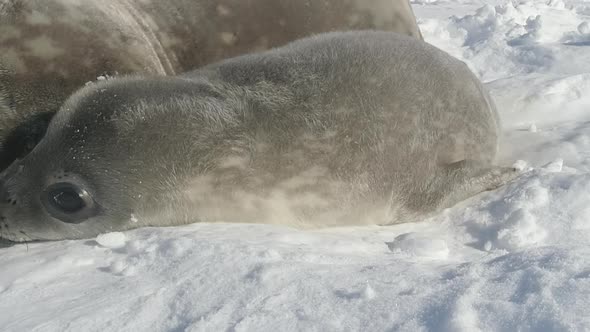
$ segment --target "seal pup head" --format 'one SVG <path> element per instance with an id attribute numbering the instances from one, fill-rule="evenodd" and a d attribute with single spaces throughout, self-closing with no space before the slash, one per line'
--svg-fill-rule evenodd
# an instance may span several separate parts
<path id="1" fill-rule="evenodd" d="M 166 77 L 145 78 L 121 78 L 93 84 L 78 91 L 67 100 L 51 121 L 46 134 L 37 146 L 24 158 L 15 162 L 0 174 L 0 237 L 14 242 L 87 238 L 109 231 L 118 231 L 147 226 L 169 226 L 201 221 L 217 221 L 279 223 L 307 227 L 315 225 L 311 216 L 322 210 L 320 217 L 333 216 L 332 199 L 351 187 L 329 177 L 325 165 L 307 161 L 307 151 L 314 155 L 323 155 L 331 146 L 320 144 L 306 134 L 299 136 L 304 150 L 290 150 L 281 145 L 288 140 L 266 132 L 266 125 L 261 126 L 251 112 L 265 102 L 269 108 L 278 106 L 268 95 L 275 93 L 285 106 L 289 98 L 274 90 L 274 86 L 262 84 L 255 95 L 262 99 L 244 98 L 244 88 L 207 76 L 191 76 L 190 79 Z M 284 128 L 273 123 L 269 127 Z"/>
<path id="2" fill-rule="evenodd" d="M 192 159 L 195 153 L 206 156 L 212 152 L 207 149 L 211 142 L 193 144 L 191 140 L 221 128 L 226 120 L 222 111 L 209 116 L 194 109 L 215 107 L 221 97 L 205 83 L 172 78 L 135 79 L 127 78 L 99 83 L 83 88 L 66 101 L 63 107 L 51 121 L 46 135 L 36 147 L 24 158 L 15 162 L 0 175 L 0 237 L 11 241 L 52 240 L 91 237 L 103 232 L 153 225 L 147 215 L 186 224 L 189 214 L 182 214 L 181 186 L 189 172 L 208 167 L 205 157 L 197 162 Z"/>

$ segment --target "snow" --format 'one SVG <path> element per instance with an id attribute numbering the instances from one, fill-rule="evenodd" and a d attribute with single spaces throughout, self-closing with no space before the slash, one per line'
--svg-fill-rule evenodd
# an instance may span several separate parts
<path id="1" fill-rule="evenodd" d="M 124 233 L 118 232 L 113 232 L 109 233 L 101 234 L 96 237 L 96 242 L 100 245 L 106 248 L 116 249 L 124 247 L 126 243 L 126 237 Z"/>
<path id="2" fill-rule="evenodd" d="M 413 0 L 413 4 L 425 39 L 466 62 L 481 77 L 495 98 L 504 126 L 500 162 L 523 169 L 523 177 L 495 191 L 481 194 L 420 223 L 380 227 L 376 226 L 312 230 L 300 230 L 272 225 L 220 224 L 197 224 L 171 228 L 147 228 L 121 233 L 103 234 L 96 239 L 24 244 L 0 249 L 0 331 L 358 331 L 590 331 L 590 113 L 590 3 L 586 0 Z"/>

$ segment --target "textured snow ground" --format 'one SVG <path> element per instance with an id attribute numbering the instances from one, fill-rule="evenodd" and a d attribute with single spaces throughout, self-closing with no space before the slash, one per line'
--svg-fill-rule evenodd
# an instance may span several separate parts
<path id="1" fill-rule="evenodd" d="M 485 1 L 481 0 L 413 0 L 413 4 L 426 40 L 467 62 L 487 84 L 497 102 L 505 127 L 501 161 L 530 169 L 522 178 L 494 192 L 482 194 L 421 223 L 391 226 L 302 231 L 270 225 L 198 224 L 175 228 L 144 229 L 104 235 L 92 240 L 28 244 L 0 249 L 0 331 L 391 331 L 590 331 L 590 109 L 590 2 L 586 0 Z"/>

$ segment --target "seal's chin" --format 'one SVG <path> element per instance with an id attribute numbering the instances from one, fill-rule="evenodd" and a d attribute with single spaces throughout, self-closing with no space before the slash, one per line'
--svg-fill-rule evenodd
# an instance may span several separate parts
<path id="1" fill-rule="evenodd" d="M 9 240 L 1 239 L 0 240 L 0 250 L 4 248 L 10 248 L 19 245 L 26 245 L 36 243 L 46 242 L 50 242 L 51 241 L 43 240 L 35 240 L 18 242 L 14 242 Z"/>
<path id="2" fill-rule="evenodd" d="M 26 236 L 27 237 L 22 237 L 13 240 L 11 239 L 4 238 L 0 236 L 0 248 L 4 248 L 9 247 L 20 244 L 32 243 L 47 242 L 54 241 L 56 240 L 44 239 L 33 238 Z"/>

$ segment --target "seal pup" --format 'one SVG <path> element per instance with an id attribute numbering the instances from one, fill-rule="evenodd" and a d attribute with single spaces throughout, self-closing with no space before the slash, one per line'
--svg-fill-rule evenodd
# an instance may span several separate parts
<path id="1" fill-rule="evenodd" d="M 223 59 L 254 51 L 265 50 L 316 33 L 339 30 L 372 29 L 393 31 L 421 38 L 413 13 L 408 0 L 324 0 L 320 1 L 298 0 L 176 0 L 156 1 L 134 0 L 117 1 L 43 0 L 0 0 L 0 170 L 4 169 L 15 159 L 25 156 L 44 134 L 48 121 L 69 95 L 87 82 L 105 75 L 140 73 L 146 74 L 175 75 Z"/>
<path id="2" fill-rule="evenodd" d="M 115 79 L 85 87 L 70 97 L 51 122 L 46 135 L 32 152 L 9 167 L 0 177 L 0 236 L 14 241 L 47 240 L 91 237 L 103 232 L 123 230 L 143 226 L 162 226 L 215 221 L 277 223 L 301 227 L 339 226 L 357 224 L 389 224 L 421 220 L 430 214 L 480 192 L 496 188 L 517 175 L 513 168 L 492 166 L 498 148 L 499 120 L 492 100 L 467 65 L 438 49 L 419 40 L 393 33 L 365 31 L 317 35 L 269 51 L 232 58 L 177 77 L 132 77 Z"/>

